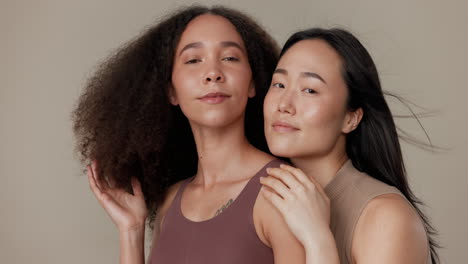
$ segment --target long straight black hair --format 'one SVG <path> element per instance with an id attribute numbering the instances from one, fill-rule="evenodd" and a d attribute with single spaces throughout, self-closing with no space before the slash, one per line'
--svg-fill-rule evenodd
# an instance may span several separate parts
<path id="1" fill-rule="evenodd" d="M 304 40 L 319 39 L 327 43 L 340 55 L 342 62 L 341 72 L 348 90 L 348 98 L 347 103 L 348 109 L 353 111 L 361 107 L 364 113 L 361 122 L 355 130 L 347 135 L 346 144 L 346 151 L 353 164 L 358 170 L 366 173 L 376 179 L 395 187 L 404 195 L 417 211 L 424 223 L 428 236 L 432 263 L 440 263 L 437 251 L 438 246 L 433 237 L 436 233 L 428 219 L 419 207 L 422 203 L 413 193 L 408 184 L 406 171 L 403 159 L 396 127 L 390 109 L 386 103 L 376 67 L 369 53 L 356 37 L 348 31 L 337 28 L 329 29 L 313 28 L 295 33 L 288 39 L 281 52 L 280 57 L 291 47 L 298 42 Z"/>

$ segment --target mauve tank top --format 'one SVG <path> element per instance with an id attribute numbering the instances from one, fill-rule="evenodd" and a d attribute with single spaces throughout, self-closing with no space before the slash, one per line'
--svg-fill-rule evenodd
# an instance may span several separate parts
<path id="1" fill-rule="evenodd" d="M 189 178 L 182 183 L 164 218 L 159 236 L 155 246 L 152 250 L 150 263 L 155 264 L 229 264 L 240 263 L 270 264 L 274 262 L 272 249 L 265 245 L 259 238 L 256 232 L 253 220 L 253 208 L 261 187 L 259 178 L 266 175 L 266 167 L 278 167 L 283 161 L 276 159 L 269 162 L 251 178 L 231 205 L 220 214 L 210 219 L 199 222 L 195 222 L 188 219 L 181 213 L 181 198 L 186 186 L 193 178 Z"/>

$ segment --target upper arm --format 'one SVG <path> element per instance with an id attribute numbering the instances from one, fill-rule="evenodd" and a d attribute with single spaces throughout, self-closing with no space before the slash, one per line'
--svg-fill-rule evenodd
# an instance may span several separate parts
<path id="1" fill-rule="evenodd" d="M 274 263 L 278 264 L 289 263 L 287 264 L 305 263 L 305 252 L 302 245 L 291 232 L 279 211 L 264 198 L 263 195 L 259 195 L 257 200 L 258 206 L 258 214 L 260 217 L 261 230 L 264 234 L 267 245 L 272 248 L 274 256 Z"/>
<path id="2" fill-rule="evenodd" d="M 179 188 L 183 181 L 180 181 L 170 186 L 167 192 L 163 202 L 159 207 L 156 214 L 153 227 L 152 240 L 147 262 L 148 262 L 148 264 L 152 257 L 153 248 L 155 247 L 157 239 L 159 235 L 164 217 L 164 216 L 172 203 L 172 202 L 176 195 Z"/>
<path id="3" fill-rule="evenodd" d="M 355 228 L 352 245 L 352 254 L 354 262 L 358 264 L 377 263 L 385 264 L 388 263 L 426 263 L 428 254 L 428 242 L 426 232 L 423 223 L 414 208 L 401 196 L 394 194 L 385 194 L 377 197 L 371 200 L 365 207 Z"/>

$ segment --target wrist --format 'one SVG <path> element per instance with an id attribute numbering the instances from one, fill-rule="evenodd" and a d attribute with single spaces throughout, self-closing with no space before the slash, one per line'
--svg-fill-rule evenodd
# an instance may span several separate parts
<path id="1" fill-rule="evenodd" d="M 328 229 L 322 232 L 309 235 L 305 241 L 301 241 L 306 249 L 310 249 L 314 251 L 322 250 L 323 249 L 331 246 L 332 245 L 336 246 L 335 240 L 332 231 Z"/>
<path id="2" fill-rule="evenodd" d="M 120 231 L 119 234 L 120 243 L 122 247 L 137 248 L 143 248 L 144 241 L 145 235 L 145 231 L 144 227 L 140 229 L 135 229 L 124 231 Z"/>
<path id="3" fill-rule="evenodd" d="M 130 224 L 125 224 L 117 227 L 120 233 L 133 233 L 144 232 L 145 228 L 145 221 L 141 221 L 143 222 Z"/>
<path id="4" fill-rule="evenodd" d="M 141 228 L 134 228 L 129 230 L 119 231 L 120 245 L 120 263 L 144 263 L 144 250 L 145 234 L 145 230 L 144 226 Z"/>
<path id="5" fill-rule="evenodd" d="M 320 234 L 314 234 L 312 239 L 310 239 L 303 244 L 305 249 L 307 263 L 331 263 L 335 264 L 335 263 L 339 264 L 340 263 L 337 249 L 335 240 L 333 235 L 330 230 L 326 230 Z"/>
<path id="6" fill-rule="evenodd" d="M 143 224 L 141 225 L 136 225 L 131 227 L 119 228 L 119 233 L 120 237 L 133 237 L 141 235 L 144 235 L 145 231 L 145 225 Z"/>

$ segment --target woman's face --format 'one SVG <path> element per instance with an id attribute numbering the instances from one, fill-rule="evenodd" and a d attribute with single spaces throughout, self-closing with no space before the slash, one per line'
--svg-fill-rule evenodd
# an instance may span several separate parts
<path id="1" fill-rule="evenodd" d="M 268 145 L 272 153 L 276 155 L 290 158 L 321 157 L 326 156 L 338 148 L 345 148 L 344 144 L 338 143 L 340 138 L 343 143 L 345 134 L 353 130 L 359 121 L 354 113 L 347 111 L 346 103 L 348 94 L 346 85 L 341 74 L 342 63 L 341 59 L 334 49 L 322 40 L 315 39 L 300 41 L 293 45 L 281 58 L 273 75 L 272 82 L 264 102 L 265 131 Z"/>
<path id="2" fill-rule="evenodd" d="M 171 103 L 179 106 L 192 125 L 211 127 L 223 127 L 243 119 L 248 98 L 255 95 L 251 71 L 245 46 L 242 39 L 233 24 L 223 17 L 209 14 L 204 14 L 193 19 L 187 26 L 181 37 L 176 49 L 172 77 Z"/>

